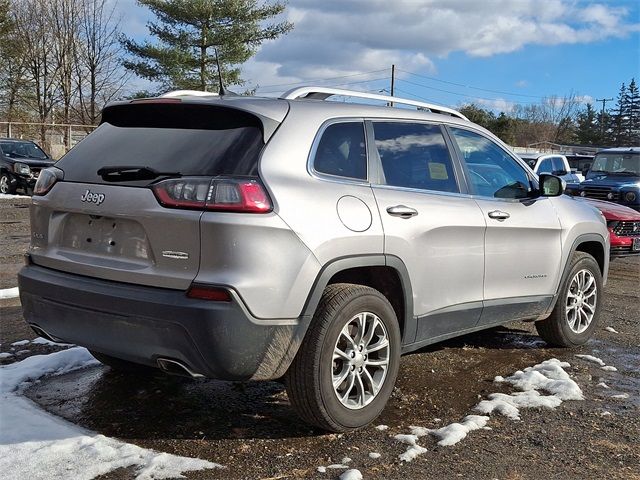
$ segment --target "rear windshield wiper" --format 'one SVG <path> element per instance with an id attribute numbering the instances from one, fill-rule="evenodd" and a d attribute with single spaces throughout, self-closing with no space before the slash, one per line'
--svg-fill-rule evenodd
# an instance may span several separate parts
<path id="1" fill-rule="evenodd" d="M 143 166 L 106 166 L 99 169 L 97 173 L 104 181 L 111 182 L 120 182 L 140 180 L 152 180 L 161 177 L 181 177 L 181 172 L 161 172 L 149 167 Z"/>

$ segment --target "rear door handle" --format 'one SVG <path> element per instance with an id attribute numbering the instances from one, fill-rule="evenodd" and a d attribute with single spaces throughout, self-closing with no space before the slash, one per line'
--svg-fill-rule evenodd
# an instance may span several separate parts
<path id="1" fill-rule="evenodd" d="M 402 205 L 393 206 L 386 209 L 388 214 L 392 216 L 404 218 L 406 219 L 418 215 L 418 211 L 413 208 Z"/>
<path id="2" fill-rule="evenodd" d="M 495 210 L 488 213 L 488 216 L 493 219 L 497 219 L 502 220 L 507 219 L 511 216 L 510 215 L 509 213 L 498 210 Z"/>

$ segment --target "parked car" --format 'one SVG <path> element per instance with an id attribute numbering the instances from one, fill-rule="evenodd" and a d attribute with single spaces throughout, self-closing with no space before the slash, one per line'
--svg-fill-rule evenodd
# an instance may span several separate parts
<path id="1" fill-rule="evenodd" d="M 580 178 L 572 170 L 567 159 L 564 155 L 543 153 L 518 153 L 517 155 L 525 161 L 535 173 L 539 175 L 543 173 L 555 175 L 560 177 L 567 183 L 580 183 Z"/>
<path id="2" fill-rule="evenodd" d="M 39 177 L 31 207 L 32 244 L 18 281 L 25 320 L 41 336 L 88 347 L 102 363 L 124 370 L 137 363 L 180 375 L 236 380 L 284 379 L 291 404 L 303 420 L 329 431 L 347 431 L 371 423 L 384 408 L 395 384 L 401 355 L 442 340 L 517 320 L 534 321 L 541 336 L 552 345 L 568 347 L 584 344 L 595 332 L 608 270 L 609 235 L 604 218 L 595 208 L 565 195 L 560 177 L 543 174 L 538 177 L 499 139 L 454 110 L 424 102 L 323 87 L 301 87 L 276 98 L 218 96 L 201 92 L 175 92 L 159 98 L 112 103 L 103 110 L 101 126 Z M 405 104 L 431 111 L 326 101 L 334 95 Z"/>
<path id="3" fill-rule="evenodd" d="M 610 202 L 586 198 L 585 201 L 597 208 L 601 211 L 607 221 L 607 226 L 610 233 L 610 254 L 612 258 L 640 254 L 640 213 L 630 208 Z"/>
<path id="4" fill-rule="evenodd" d="M 578 185 L 567 185 L 567 193 L 584 197 L 614 202 L 640 211 L 640 147 L 627 147 L 602 150 L 596 154 L 592 165 L 586 177 L 585 181 Z"/>
<path id="5" fill-rule="evenodd" d="M 52 166 L 54 162 L 35 142 L 23 140 L 4 138 L 0 138 L 0 193 L 5 194 L 11 194 L 15 193 L 17 189 L 22 189 L 25 193 L 29 193 L 34 187 L 39 174 L 42 169 Z"/>
<path id="6" fill-rule="evenodd" d="M 565 154 L 564 156 L 566 157 L 572 172 L 577 176 L 580 182 L 584 181 L 593 161 L 594 157 L 593 155 L 579 154 Z"/>

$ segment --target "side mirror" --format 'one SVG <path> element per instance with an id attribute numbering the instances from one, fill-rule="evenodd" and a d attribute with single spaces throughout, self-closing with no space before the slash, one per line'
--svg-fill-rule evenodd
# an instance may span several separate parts
<path id="1" fill-rule="evenodd" d="M 547 174 L 541 174 L 539 177 L 539 189 L 541 196 L 552 197 L 559 196 L 564 193 L 564 187 L 562 179 L 556 176 Z"/>
<path id="2" fill-rule="evenodd" d="M 585 164 L 582 169 L 582 173 L 585 177 L 589 171 L 591 167 L 591 164 Z"/>

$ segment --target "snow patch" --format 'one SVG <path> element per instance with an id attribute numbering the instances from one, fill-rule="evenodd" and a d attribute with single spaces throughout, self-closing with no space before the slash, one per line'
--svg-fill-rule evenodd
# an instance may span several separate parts
<path id="1" fill-rule="evenodd" d="M 6 478 L 42 478 L 45 471 L 47 478 L 91 479 L 119 468 L 137 466 L 137 479 L 144 480 L 182 477 L 182 472 L 223 467 L 214 463 L 198 459 L 178 456 L 146 449 L 101 435 L 84 429 L 42 410 L 20 394 L 30 383 L 46 375 L 60 375 L 73 370 L 99 364 L 85 348 L 77 347 L 47 355 L 37 355 L 7 366 L 0 366 L 0 401 L 2 405 L 3 426 L 0 430 L 0 470 Z"/>
<path id="2" fill-rule="evenodd" d="M 26 339 L 24 340 L 22 340 L 11 343 L 12 346 L 21 346 L 26 345 L 30 343 L 30 340 Z"/>
<path id="3" fill-rule="evenodd" d="M 383 431 L 388 429 L 389 427 L 386 425 L 381 425 L 383 424 L 376 426 L 375 428 L 380 431 Z"/>
<path id="4" fill-rule="evenodd" d="M 602 416 L 610 416 L 611 414 L 612 413 L 608 411 L 604 411 L 599 414 Z"/>
<path id="5" fill-rule="evenodd" d="M 571 400 L 585 400 L 580 388 L 564 369 L 570 367 L 569 363 L 553 358 L 545 361 L 532 367 L 528 367 L 523 371 L 517 371 L 512 375 L 504 379 L 504 381 L 511 384 L 522 391 L 537 390 L 543 390 L 556 396 L 562 401 Z"/>
<path id="6" fill-rule="evenodd" d="M 601 369 L 605 371 L 616 372 L 618 371 L 616 367 L 608 365 L 609 366 L 602 366 Z"/>
<path id="7" fill-rule="evenodd" d="M 513 420 L 520 420 L 519 408 L 538 408 L 542 407 L 549 408 L 555 408 L 561 404 L 562 400 L 558 397 L 554 395 L 546 396 L 541 394 L 535 390 L 529 390 L 522 392 L 516 392 L 509 395 L 501 393 L 493 393 L 488 396 L 488 400 L 484 400 L 477 404 L 473 409 L 477 412 L 490 415 L 495 412 Z"/>
<path id="8" fill-rule="evenodd" d="M 376 452 L 371 452 L 368 454 L 369 458 L 373 459 L 377 459 L 381 457 L 381 454 Z"/>
<path id="9" fill-rule="evenodd" d="M 601 382 L 596 385 L 596 386 L 606 389 L 610 389 L 610 388 L 606 383 L 602 382 Z"/>
<path id="10" fill-rule="evenodd" d="M 591 356 L 593 355 L 581 354 L 576 354 L 575 357 L 583 359 L 590 362 L 595 363 L 601 366 L 605 366 L 606 364 L 604 361 L 597 357 Z"/>
<path id="11" fill-rule="evenodd" d="M 418 456 L 423 454 L 427 452 L 427 449 L 418 445 L 413 445 L 408 448 L 403 454 L 399 455 L 399 459 L 404 462 L 410 462 Z"/>
<path id="12" fill-rule="evenodd" d="M 8 194 L 1 194 L 0 192 L 0 200 L 9 199 L 15 199 L 30 198 L 32 197 L 24 195 Z"/>
<path id="13" fill-rule="evenodd" d="M 342 480 L 360 480 L 364 479 L 362 474 L 359 470 L 355 469 L 349 469 L 341 475 L 340 475 L 339 479 Z"/>
<path id="14" fill-rule="evenodd" d="M 320 473 L 325 473 L 326 471 L 326 467 L 322 466 L 318 466 L 320 467 L 317 467 L 317 471 Z"/>
<path id="15" fill-rule="evenodd" d="M 619 394 L 613 395 L 609 398 L 616 399 L 625 399 L 629 398 L 629 394 L 625 393 L 621 393 L 623 394 Z"/>
<path id="16" fill-rule="evenodd" d="M 489 419 L 489 416 L 472 415 L 468 415 L 459 423 L 453 423 L 439 429 L 431 430 L 430 433 L 440 439 L 437 445 L 444 446 L 448 446 L 453 445 L 465 438 L 470 431 L 479 429 L 485 426 Z"/>
<path id="17" fill-rule="evenodd" d="M 620 333 L 613 328 L 614 327 L 608 326 L 604 328 L 606 329 L 605 330 L 610 332 L 613 333 L 617 334 Z"/>
<path id="18" fill-rule="evenodd" d="M 332 464 L 325 467 L 328 469 L 347 469 L 349 468 L 348 465 L 342 464 Z"/>
<path id="19" fill-rule="evenodd" d="M 12 353 L 4 352 L 0 352 L 0 360 L 12 357 L 13 355 Z"/>
<path id="20" fill-rule="evenodd" d="M 19 291 L 18 287 L 14 287 L 12 288 L 4 289 L 0 289 L 0 299 L 6 299 L 15 298 L 19 297 Z"/>
<path id="21" fill-rule="evenodd" d="M 73 344 L 62 343 L 56 342 L 46 339 L 42 337 L 38 337 L 30 342 L 33 344 L 39 345 L 56 346 L 61 346 L 68 347 L 72 345 Z"/>

